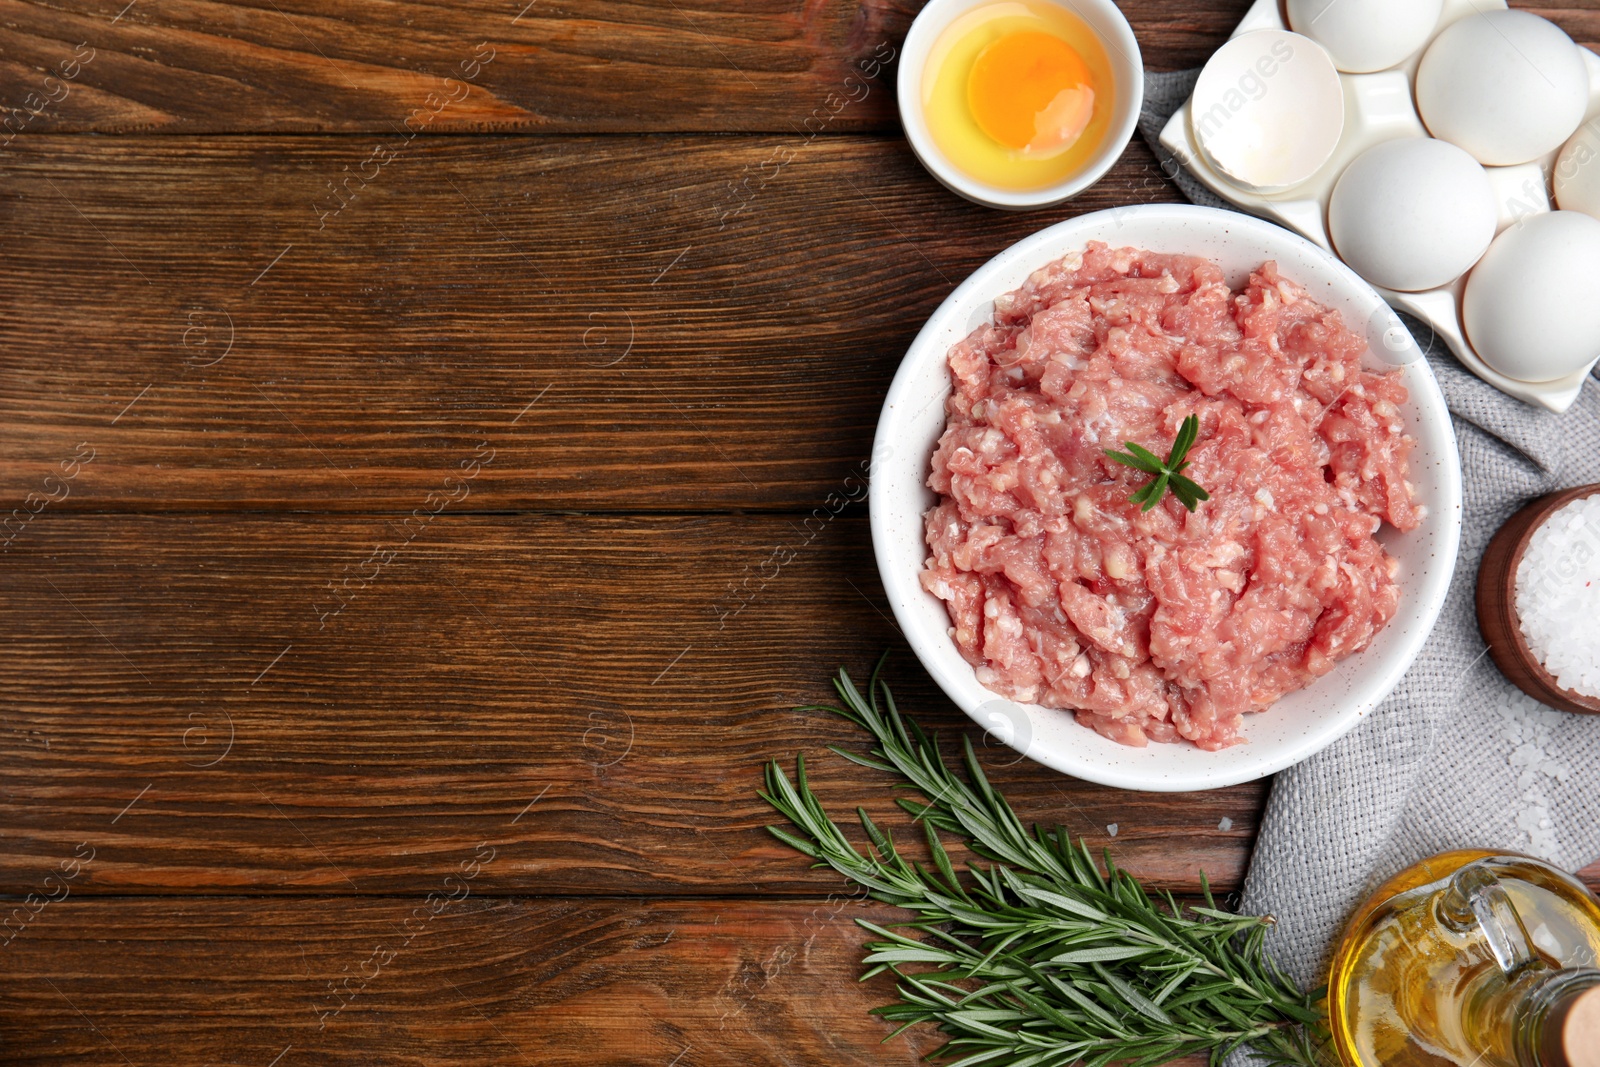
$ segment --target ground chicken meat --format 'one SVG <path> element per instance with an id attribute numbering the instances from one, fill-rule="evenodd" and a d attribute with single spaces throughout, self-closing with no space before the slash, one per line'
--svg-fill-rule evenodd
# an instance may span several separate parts
<path id="1" fill-rule="evenodd" d="M 1408 438 L 1398 415 L 1408 396 L 1397 375 L 1362 371 L 1363 340 L 1267 262 L 1235 293 L 1212 261 L 1095 244 L 1035 272 L 1021 288 L 996 300 L 994 318 L 948 353 L 953 388 L 929 483 L 941 499 L 925 516 L 929 558 L 921 582 L 948 605 L 954 639 L 983 685 L 1009 698 L 1073 711 L 1080 723 L 1126 745 L 1186 740 L 1208 750 L 1239 743 L 1241 718 L 1308 684 L 1372 641 L 1397 608 L 1396 563 L 1374 536 L 1383 521 L 1408 531 L 1421 521 L 1407 477 Z M 1131 440 L 1163 456 L 1188 415 L 1197 415 L 1200 430 L 1185 473 L 1212 494 L 1191 514 L 1171 494 L 1146 514 L 1128 499 L 1149 477 L 1105 457 Z"/>

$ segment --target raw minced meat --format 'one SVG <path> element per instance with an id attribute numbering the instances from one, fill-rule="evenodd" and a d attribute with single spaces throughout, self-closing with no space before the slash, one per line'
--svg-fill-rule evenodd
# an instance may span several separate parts
<path id="1" fill-rule="evenodd" d="M 1241 717 L 1305 686 L 1369 644 L 1396 612 L 1396 563 L 1374 536 L 1384 520 L 1405 531 L 1420 524 L 1405 461 L 1413 443 L 1399 419 L 1407 394 L 1397 375 L 1362 371 L 1363 340 L 1267 261 L 1234 293 L 1212 261 L 1095 244 L 1036 271 L 1021 288 L 996 300 L 994 318 L 949 351 L 953 390 L 929 483 L 941 498 L 925 517 L 930 556 L 921 582 L 948 605 L 952 637 L 984 686 L 1011 699 L 1075 711 L 1078 721 L 1125 745 L 1186 740 L 1208 750 L 1239 743 Z M 1185 474 L 1210 492 L 1192 514 L 1170 493 L 1147 514 L 1128 499 L 1149 477 L 1113 462 L 1104 453 L 1132 440 L 1164 457 L 1184 419 L 1193 413 L 1200 427 Z"/>

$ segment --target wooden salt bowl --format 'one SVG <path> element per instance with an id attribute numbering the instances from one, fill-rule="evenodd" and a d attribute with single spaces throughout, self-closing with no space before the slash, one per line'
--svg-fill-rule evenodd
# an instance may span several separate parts
<path id="1" fill-rule="evenodd" d="M 1477 619 L 1491 658 L 1510 681 L 1529 696 L 1551 707 L 1575 713 L 1600 714 L 1600 700 L 1560 687 L 1555 679 L 1532 654 L 1521 631 L 1515 608 L 1516 573 L 1533 533 L 1554 511 L 1577 499 L 1600 494 L 1600 483 L 1560 491 L 1537 499 L 1519 511 L 1494 535 L 1483 556 L 1476 588 Z"/>

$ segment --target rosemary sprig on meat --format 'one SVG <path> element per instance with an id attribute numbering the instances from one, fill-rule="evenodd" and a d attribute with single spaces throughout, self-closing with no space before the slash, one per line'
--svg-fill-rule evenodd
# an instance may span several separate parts
<path id="1" fill-rule="evenodd" d="M 1204 488 L 1181 473 L 1189 464 L 1185 457 L 1197 438 L 1199 424 L 1195 414 L 1184 419 L 1165 461 L 1135 442 L 1125 441 L 1126 453 L 1108 449 L 1104 453 L 1114 461 L 1152 475 L 1154 479 L 1130 496 L 1130 502 L 1141 504 L 1141 512 L 1148 512 L 1158 504 L 1169 488 L 1188 511 L 1194 512 L 1200 501 L 1209 499 L 1209 494 Z"/>
<path id="2" fill-rule="evenodd" d="M 949 770 L 930 736 L 896 709 L 887 685 L 874 673 L 865 698 L 842 669 L 834 683 L 845 707 L 819 705 L 801 709 L 836 712 L 869 732 L 877 744 L 866 754 L 832 750 L 860 765 L 896 775 L 925 798 L 898 802 L 924 829 L 933 866 L 909 862 L 862 808 L 857 811 L 871 848 L 859 851 L 828 816 L 809 786 L 802 756 L 793 783 L 775 760 L 766 767 L 764 799 L 791 821 L 795 831 L 769 826 L 775 837 L 868 890 L 873 898 L 913 911 L 914 919 L 887 927 L 857 920 L 878 939 L 868 943 L 863 980 L 886 970 L 896 974 L 900 1000 L 874 1012 L 901 1025 L 891 1037 L 920 1022 L 934 1022 L 949 1038 L 930 1058 L 954 1061 L 951 1067 L 1155 1066 L 1185 1055 L 1205 1052 L 1213 1065 L 1241 1046 L 1282 1067 L 1315 1067 L 1323 1033 L 1317 1005 L 1322 992 L 1302 993 L 1264 953 L 1262 941 L 1272 919 L 1219 910 L 1202 875 L 1205 905 L 1185 908 L 1167 894 L 1158 902 L 1107 857 L 1103 874 L 1080 839 L 1075 846 L 1063 830 L 1027 829 L 984 775 L 969 741 L 964 740 L 965 781 Z M 940 831 L 956 835 L 989 864 L 966 863 L 961 877 L 939 838 Z"/>

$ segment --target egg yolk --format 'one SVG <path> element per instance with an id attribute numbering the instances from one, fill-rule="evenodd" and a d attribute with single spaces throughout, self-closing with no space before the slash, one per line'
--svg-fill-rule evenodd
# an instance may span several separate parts
<path id="1" fill-rule="evenodd" d="M 977 5 L 951 21 L 930 48 L 919 87 L 927 129 L 936 150 L 965 176 L 999 190 L 1034 190 L 1058 184 L 1080 170 L 1106 145 L 1118 86 L 1102 41 L 1089 26 L 1071 12 L 1068 0 L 976 0 Z"/>
<path id="2" fill-rule="evenodd" d="M 975 122 L 984 133 L 1003 146 L 1033 154 L 1049 155 L 1067 149 L 1080 137 L 1092 118 L 1094 101 L 1093 76 L 1081 55 L 1062 39 L 1042 31 L 1021 31 L 1001 37 L 984 48 L 973 63 L 967 85 L 968 107 Z"/>

